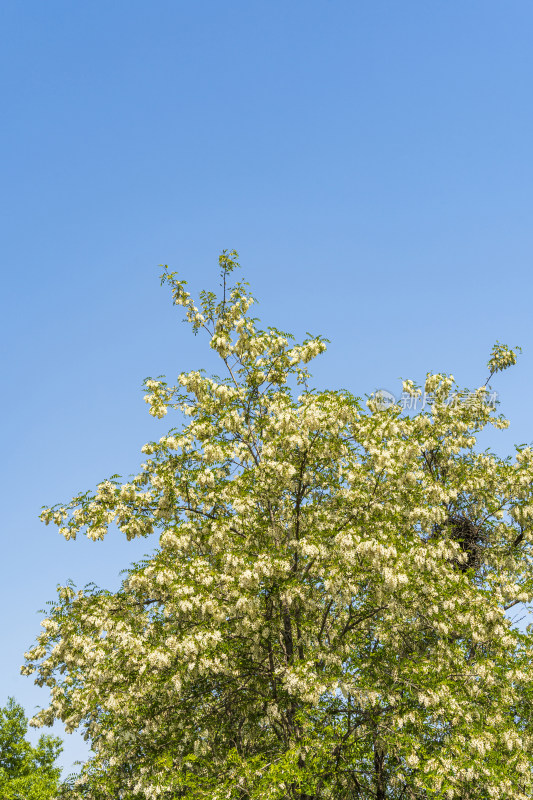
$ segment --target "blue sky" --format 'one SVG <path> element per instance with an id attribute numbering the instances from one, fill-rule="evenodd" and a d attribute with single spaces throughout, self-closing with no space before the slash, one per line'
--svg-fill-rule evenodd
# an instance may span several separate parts
<path id="1" fill-rule="evenodd" d="M 530 441 L 533 352 L 531 324 L 533 160 L 532 48 L 533 4 L 524 1 L 464 0 L 267 0 L 123 1 L 82 3 L 7 1 L 0 5 L 0 91 L 3 122 L 0 128 L 2 391 L 2 574 L 3 644 L 0 665 L 0 703 L 11 693 L 30 711 L 48 701 L 46 693 L 18 674 L 23 654 L 39 632 L 39 614 L 60 581 L 117 586 L 119 571 L 152 547 L 149 541 L 130 543 L 113 534 L 104 542 L 66 542 L 38 521 L 40 506 L 67 499 L 113 473 L 133 473 L 142 459 L 139 448 L 173 423 L 150 418 L 140 390 L 143 377 L 210 365 L 207 343 L 192 337 L 158 281 L 158 264 L 167 263 L 182 272 L 194 289 L 216 287 L 218 252 L 237 248 L 264 322 L 303 335 L 307 330 L 327 336 L 332 344 L 315 368 L 317 385 L 348 388 L 360 396 L 382 387 L 397 394 L 400 376 L 423 380 L 427 370 L 452 371 L 461 384 L 476 386 L 485 381 L 488 353 L 496 340 L 524 347 L 519 364 L 494 382 L 512 426 L 488 442 L 502 455 L 512 452 L 513 442 Z M 64 767 L 86 752 L 78 736 L 67 737 Z"/>

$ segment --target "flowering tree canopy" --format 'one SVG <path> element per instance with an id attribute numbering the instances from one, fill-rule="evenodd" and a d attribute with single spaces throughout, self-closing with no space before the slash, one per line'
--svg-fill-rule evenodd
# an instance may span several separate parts
<path id="1" fill-rule="evenodd" d="M 248 312 L 254 301 L 243 282 L 232 283 L 236 253 L 221 254 L 222 295 L 202 291 L 196 305 L 180 279 L 166 268 L 163 277 L 195 332 L 205 332 L 226 373 L 217 379 L 196 371 L 179 375 L 176 387 L 159 378 L 145 381 L 151 415 L 179 412 L 190 419 L 142 449 L 147 458 L 139 473 L 123 484 L 115 476 L 68 503 L 43 510 L 42 520 L 55 523 L 67 540 L 84 531 L 91 539 L 102 539 L 113 523 L 130 539 L 160 531 L 159 546 L 152 557 L 130 568 L 118 592 L 63 586 L 23 670 L 51 689 L 51 703 L 32 722 L 47 726 L 59 717 L 69 730 L 83 728 L 94 752 L 67 796 L 99 799 L 186 798 L 193 800 L 357 800 L 531 798 L 533 789 L 532 636 L 512 626 L 505 610 L 532 599 L 533 449 L 518 446 L 514 461 L 476 450 L 476 436 L 488 423 L 500 429 L 509 425 L 486 401 L 487 385 L 467 394 L 471 402 L 450 402 L 461 395 L 451 375 L 428 374 L 424 388 L 405 380 L 403 390 L 414 397 L 424 389 L 433 399 L 425 413 L 407 415 L 397 402 L 384 407 L 372 397 L 365 403 L 348 392 L 309 389 L 308 362 L 326 349 L 322 337 L 309 337 L 300 344 L 276 328 L 261 329 Z M 491 375 L 515 362 L 515 352 L 497 342 L 488 364 Z"/>

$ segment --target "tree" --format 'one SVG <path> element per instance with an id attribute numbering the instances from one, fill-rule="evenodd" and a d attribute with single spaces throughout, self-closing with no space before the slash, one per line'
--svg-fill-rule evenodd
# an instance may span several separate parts
<path id="1" fill-rule="evenodd" d="M 53 765 L 62 750 L 61 739 L 48 735 L 42 735 L 39 739 L 37 746 L 33 747 L 26 739 L 28 724 L 23 707 L 10 697 L 6 706 L 0 709 L 0 797 L 4 800 L 50 800 L 56 795 L 59 785 L 60 769 Z"/>
<path id="2" fill-rule="evenodd" d="M 203 331 L 227 373 L 221 379 L 196 371 L 179 375 L 176 387 L 159 377 L 145 380 L 151 415 L 181 414 L 190 419 L 141 449 L 147 458 L 139 473 L 123 484 L 116 475 L 66 504 L 43 509 L 42 520 L 55 523 L 67 540 L 81 532 L 98 541 L 114 522 L 128 539 L 160 531 L 160 545 L 149 559 L 131 566 L 118 592 L 63 586 L 24 669 L 52 689 L 51 705 L 32 720 L 37 726 L 62 719 L 68 730 L 83 727 L 94 751 L 70 797 L 311 800 L 473 798 L 530 798 L 532 790 L 532 635 L 512 626 L 505 611 L 532 598 L 533 449 L 519 445 L 514 461 L 476 450 L 476 435 L 488 424 L 504 429 L 509 423 L 487 402 L 488 382 L 476 391 L 458 390 L 452 376 L 428 373 L 424 389 L 433 399 L 427 411 L 410 415 L 399 402 L 386 406 L 372 395 L 365 404 L 348 392 L 310 389 L 307 363 L 326 348 L 323 338 L 309 336 L 301 345 L 276 328 L 260 329 L 248 312 L 254 302 L 244 282 L 231 283 L 237 254 L 224 252 L 220 258 L 222 294 L 202 292 L 197 306 L 176 274 L 165 269 L 162 277 L 196 333 Z M 516 353 L 498 342 L 489 361 L 490 376 L 516 362 Z M 423 390 L 407 379 L 403 397 L 417 398 Z"/>

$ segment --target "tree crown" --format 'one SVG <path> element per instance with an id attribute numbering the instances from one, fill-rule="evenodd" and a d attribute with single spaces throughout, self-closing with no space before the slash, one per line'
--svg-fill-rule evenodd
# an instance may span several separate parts
<path id="1" fill-rule="evenodd" d="M 20 798 L 31 800 L 51 800 L 58 788 L 60 770 L 55 763 L 62 750 L 62 744 L 59 738 L 43 734 L 34 748 L 26 738 L 28 727 L 28 720 L 21 705 L 13 698 L 9 698 L 7 703 L 0 711 L 0 790 L 5 800 Z"/>
<path id="2" fill-rule="evenodd" d="M 51 705 L 36 716 L 33 724 L 49 724 L 58 716 L 70 730 L 82 725 L 95 750 L 71 796 L 83 797 L 323 800 L 327 798 L 529 798 L 532 787 L 531 636 L 512 627 L 504 611 L 533 597 L 531 561 L 533 450 L 519 446 L 514 462 L 476 451 L 476 436 L 488 423 L 502 429 L 509 424 L 487 401 L 487 383 L 471 392 L 456 386 L 452 375 L 427 373 L 424 389 L 432 398 L 428 412 L 409 416 L 397 402 L 386 407 L 373 396 L 365 404 L 349 392 L 310 389 L 308 363 L 327 348 L 324 338 L 309 335 L 300 345 L 278 328 L 261 329 L 249 312 L 254 302 L 244 282 L 229 283 L 238 265 L 234 251 L 220 256 L 222 293 L 202 292 L 197 305 L 178 276 L 166 268 L 162 277 L 195 332 L 205 331 L 226 372 L 222 379 L 196 371 L 180 374 L 174 387 L 161 377 L 145 379 L 146 399 L 155 418 L 177 411 L 188 421 L 141 448 L 147 458 L 139 473 L 124 483 L 116 475 L 67 504 L 43 509 L 42 520 L 55 523 L 67 540 L 84 530 L 91 539 L 102 539 L 112 522 L 130 539 L 160 530 L 160 544 L 152 556 L 130 568 L 118 592 L 59 586 L 58 599 L 23 670 L 52 689 Z M 491 376 L 515 362 L 516 352 L 497 342 L 488 363 Z M 403 393 L 415 397 L 423 388 L 406 379 Z"/>

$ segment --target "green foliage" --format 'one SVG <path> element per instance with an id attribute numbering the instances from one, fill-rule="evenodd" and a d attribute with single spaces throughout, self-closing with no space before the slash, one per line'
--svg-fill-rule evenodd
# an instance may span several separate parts
<path id="1" fill-rule="evenodd" d="M 515 350 L 511 350 L 508 346 L 497 341 L 492 349 L 490 358 L 487 364 L 490 371 L 489 379 L 497 372 L 502 371 L 515 364 L 517 360 L 517 352 L 521 353 L 521 347 L 515 347 Z"/>
<path id="2" fill-rule="evenodd" d="M 57 795 L 61 770 L 53 765 L 62 750 L 61 739 L 48 735 L 42 735 L 39 739 L 37 746 L 33 747 L 26 739 L 28 724 L 23 708 L 11 697 L 5 707 L 0 709 L 0 797 L 4 800 L 50 800 Z"/>

